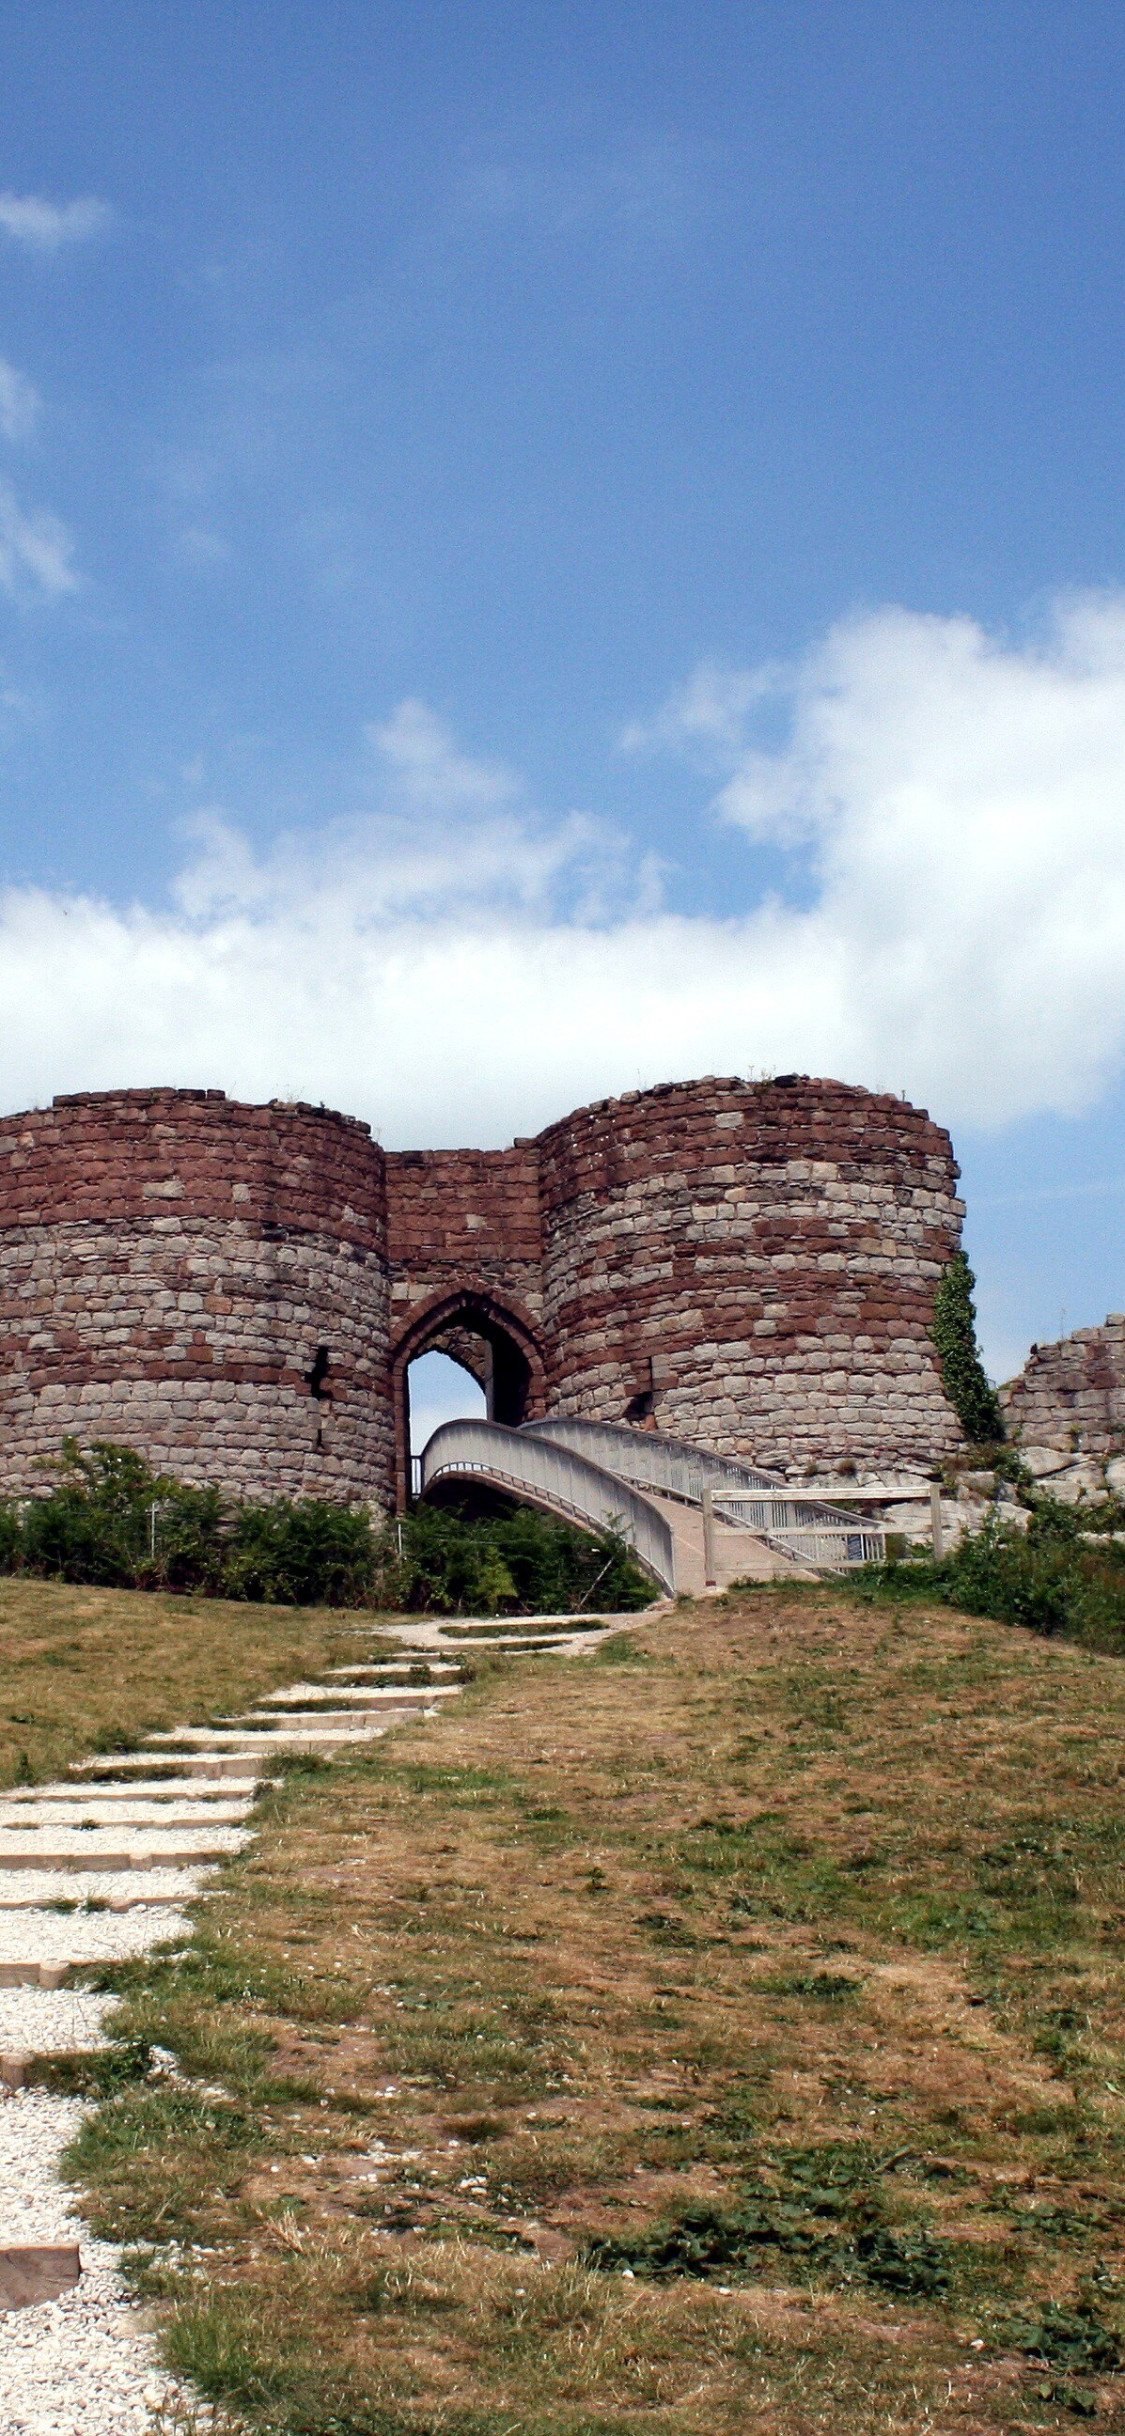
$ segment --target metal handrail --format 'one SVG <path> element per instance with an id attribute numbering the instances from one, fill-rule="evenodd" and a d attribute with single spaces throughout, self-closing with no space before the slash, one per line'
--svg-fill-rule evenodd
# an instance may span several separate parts
<path id="1" fill-rule="evenodd" d="M 443 1424 L 431 1436 L 421 1456 L 421 1494 L 439 1478 L 451 1475 L 479 1475 L 550 1504 L 588 1526 L 620 1532 L 639 1562 L 665 1590 L 675 1593 L 674 1539 L 669 1521 L 641 1494 L 617 1474 L 564 1446 L 494 1423 L 462 1419 Z"/>
<path id="2" fill-rule="evenodd" d="M 694 1504 L 700 1502 L 703 1485 L 785 1490 L 786 1484 L 779 1473 L 708 1453 L 687 1442 L 662 1432 L 643 1431 L 625 1424 L 615 1424 L 564 1415 L 525 1423 L 520 1434 L 542 1436 L 567 1445 L 621 1476 Z"/>
<path id="3" fill-rule="evenodd" d="M 885 1562 L 885 1534 L 881 1528 L 854 1519 L 850 1525 L 831 1525 L 802 1514 L 796 1500 L 792 1511 L 782 1500 L 750 1500 L 712 1493 L 712 1507 L 718 1517 L 750 1530 L 803 1565 L 820 1570 L 842 1571 L 854 1566 Z"/>
<path id="4" fill-rule="evenodd" d="M 700 1504 L 705 1486 L 726 1502 L 729 1497 L 764 1491 L 775 1511 L 783 1507 L 793 1520 L 785 1526 L 827 1524 L 855 1529 L 855 1518 L 845 1510 L 791 1489 L 779 1474 L 710 1453 L 664 1433 L 642 1431 L 625 1425 L 586 1421 L 571 1415 L 525 1424 L 521 1434 L 543 1436 L 569 1446 L 638 1485 L 654 1488 L 692 1504 Z M 768 1525 L 757 1521 L 749 1527 L 761 1529 Z"/>

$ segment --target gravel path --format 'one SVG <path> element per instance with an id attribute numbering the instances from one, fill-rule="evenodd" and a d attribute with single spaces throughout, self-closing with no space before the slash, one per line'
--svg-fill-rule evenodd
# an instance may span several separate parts
<path id="1" fill-rule="evenodd" d="M 10 1869 L 0 1872 L 0 1914 L 6 1909 L 46 1905 L 65 1900 L 79 1908 L 89 1901 L 183 1902 L 194 1898 L 204 1879 L 200 1869 L 98 1872 L 94 1871 L 70 1872 L 44 1868 L 22 1870 Z"/>
<path id="2" fill-rule="evenodd" d="M 182 1772 L 191 1750 L 227 1748 L 245 1738 L 237 1726 L 183 1731 L 177 1777 L 166 1781 L 170 1798 L 158 1798 L 152 1768 L 177 1753 L 154 1736 L 146 1753 L 121 1756 L 114 1765 L 141 1780 L 101 1785 L 92 1777 L 0 1795 L 0 1963 L 43 1965 L 124 1958 L 192 1932 L 180 1905 L 201 1891 L 211 1873 L 203 1858 L 239 1851 L 251 1838 L 248 1797 L 257 1768 L 278 1748 L 331 1748 L 385 1731 L 368 1716 L 327 1734 L 277 1713 L 275 1730 L 255 1737 L 234 1772 L 207 1780 L 203 1808 Z M 208 2408 L 161 2370 L 157 2345 L 120 2279 L 118 2251 L 88 2236 L 59 2177 L 58 2160 L 88 2111 L 83 2101 L 0 2086 L 0 2245 L 78 2243 L 82 2270 L 78 2285 L 55 2301 L 0 2312 L 0 2436 L 153 2436 L 156 2429 L 205 2432 L 213 2424 Z M 0 1988 L 0 2052 L 85 2052 L 103 2043 L 105 2020 L 117 1999 L 76 1989 Z M 116 1854 L 158 1862 L 169 1850 L 200 1854 L 200 1866 L 74 1867 Z M 295 1686 L 273 1698 L 276 1711 L 295 1698 L 346 1704 L 345 1687 Z M 4 1853 L 31 1858 L 32 1866 L 3 1866 Z"/>
<path id="3" fill-rule="evenodd" d="M 0 2101 L 0 2244 L 80 2242 L 82 2275 L 78 2286 L 55 2301 L 3 2313 L 0 2347 L 0 2427 L 6 2436 L 147 2436 L 155 2411 L 179 2408 L 190 2426 L 192 2399 L 161 2367 L 155 2339 L 142 2328 L 117 2274 L 117 2251 L 91 2237 L 73 2213 L 57 2172 L 57 2156 L 77 2132 L 85 2110 L 79 2101 L 22 2092 Z M 208 2415 L 196 2406 L 195 2425 L 205 2429 Z"/>
<path id="4" fill-rule="evenodd" d="M 131 1957 L 162 1941 L 190 1937 L 193 1925 L 186 1915 L 170 1906 L 137 1907 L 124 1914 L 90 1913 L 80 1910 L 73 1913 L 14 1911 L 0 1913 L 0 1962 L 88 1962 Z"/>
<path id="5" fill-rule="evenodd" d="M 135 1860 L 162 1857 L 170 1848 L 190 1853 L 234 1853 L 248 1841 L 248 1830 L 224 1825 L 200 1826 L 195 1819 L 185 1826 L 137 1827 L 119 1821 L 86 1829 L 68 1826 L 11 1824 L 0 1819 L 0 1867 L 8 1850 L 24 1851 L 33 1844 L 37 1855 L 40 1842 L 50 1861 L 72 1859 L 102 1851 L 115 1856 L 125 1851 Z"/>
<path id="6" fill-rule="evenodd" d="M 126 1816 L 130 1826 L 166 1829 L 185 1823 L 204 1828 L 238 1824 L 246 1819 L 252 1806 L 247 1799 L 199 1800 L 188 1798 L 159 1801 L 133 1798 L 125 1811 L 120 1799 L 107 1799 L 102 1795 L 70 1794 L 27 1803 L 12 1811 L 0 1804 L 0 1832 L 27 1832 L 41 1829 L 82 1828 L 88 1821 L 97 1827 L 118 1829 Z"/>
<path id="7" fill-rule="evenodd" d="M 46 1991 L 29 1988 L 0 1989 L 0 2053 L 21 2049 L 37 2054 L 84 2051 L 102 2043 L 102 2020 L 118 1999 L 79 1990 Z M 4 2204 L 0 2188 L 0 2215 Z"/>

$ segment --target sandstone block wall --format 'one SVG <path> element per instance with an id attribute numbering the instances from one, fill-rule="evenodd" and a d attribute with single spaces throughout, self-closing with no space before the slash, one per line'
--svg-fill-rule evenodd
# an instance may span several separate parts
<path id="1" fill-rule="evenodd" d="M 1125 1449 L 1125 1314 L 1111 1314 L 1102 1326 L 1084 1329 L 1059 1342 L 1033 1347 L 1023 1373 L 1000 1391 L 1007 1427 L 1027 1445 L 1104 1458 Z"/>
<path id="2" fill-rule="evenodd" d="M 542 1314 L 541 1237 L 537 1143 L 529 1140 L 495 1153 L 470 1150 L 390 1153 L 386 1154 L 387 1248 L 392 1280 L 392 1309 L 397 1337 L 425 1311 L 460 1292 L 517 1307 L 535 1324 Z"/>
<path id="3" fill-rule="evenodd" d="M 218 1093 L 157 1091 L 75 1096 L 0 1124 L 0 1479 L 8 1493 L 43 1488 L 36 1458 L 55 1455 L 65 1433 L 122 1440 L 188 1482 L 218 1480 L 246 1493 L 360 1496 L 385 1487 L 393 1439 L 387 1380 L 389 1325 L 382 1154 L 362 1124 L 314 1110 L 239 1106 Z"/>
<path id="4" fill-rule="evenodd" d="M 0 1489 L 23 1492 L 44 1486 L 36 1458 L 56 1453 L 65 1432 L 124 1440 L 188 1481 L 218 1480 L 246 1493 L 367 1497 L 382 1505 L 407 1493 L 407 1367 L 429 1346 L 444 1345 L 480 1377 L 498 1420 L 559 1411 L 634 1422 L 799 1471 L 851 1457 L 865 1464 L 934 1460 L 960 1443 L 929 1339 L 936 1282 L 959 1241 L 962 1210 L 948 1135 L 902 1101 L 804 1077 L 762 1085 L 715 1077 L 601 1102 L 506 1150 L 384 1154 L 358 1121 L 302 1105 L 243 1106 L 215 1092 L 145 1091 L 77 1095 L 0 1123 Z"/>
<path id="5" fill-rule="evenodd" d="M 581 1111 L 540 1137 L 549 1408 L 617 1420 L 626 1412 L 723 1453 L 745 1453 L 793 1470 L 842 1459 L 931 1461 L 960 1443 L 960 1429 L 944 1394 L 929 1331 L 940 1271 L 959 1244 L 962 1213 L 949 1137 L 926 1116 L 897 1099 L 806 1078 L 758 1085 L 731 1078 L 634 1094 Z"/>

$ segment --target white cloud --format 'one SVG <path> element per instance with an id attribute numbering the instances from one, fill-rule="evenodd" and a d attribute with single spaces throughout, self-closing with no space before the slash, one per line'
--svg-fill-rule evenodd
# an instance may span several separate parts
<path id="1" fill-rule="evenodd" d="M 71 563 L 74 544 L 65 526 L 50 511 L 23 509 L 10 485 L 0 480 L 0 586 L 15 598 L 26 596 L 28 589 L 50 599 L 76 590 L 79 581 Z"/>
<path id="2" fill-rule="evenodd" d="M 157 1080 L 217 1084 L 242 1095 L 320 1098 L 372 1119 L 392 1143 L 500 1142 L 589 1098 L 677 1075 L 796 1068 L 907 1091 L 954 1127 L 998 1125 L 1045 1110 L 1079 1114 L 1115 1079 L 1125 1056 L 1125 602 L 1114 599 L 1065 603 L 1046 642 L 1020 646 L 995 642 L 969 621 L 884 611 L 845 621 L 797 668 L 696 680 L 659 716 L 658 741 L 711 757 L 722 778 L 713 813 L 728 827 L 731 911 L 684 915 L 661 904 L 651 875 L 589 816 L 537 817 L 510 771 L 466 757 L 426 706 L 409 702 L 373 733 L 384 809 L 255 852 L 230 822 L 213 815 L 195 834 L 171 909 L 126 908 L 17 888 L 0 901 L 0 1097 L 11 1108 L 65 1089 Z M 748 870 L 730 828 L 791 846 L 798 892 L 734 906 Z"/>
<path id="3" fill-rule="evenodd" d="M 54 253 L 68 243 L 88 240 L 104 233 L 111 224 L 113 214 L 105 202 L 95 197 L 77 198 L 63 205 L 57 205 L 40 196 L 19 196 L 7 192 L 0 195 L 0 228 L 14 241 L 37 253 Z"/>
<path id="4" fill-rule="evenodd" d="M 31 437 L 38 416 L 40 401 L 33 384 L 16 368 L 0 357 L 0 436 L 17 443 Z"/>

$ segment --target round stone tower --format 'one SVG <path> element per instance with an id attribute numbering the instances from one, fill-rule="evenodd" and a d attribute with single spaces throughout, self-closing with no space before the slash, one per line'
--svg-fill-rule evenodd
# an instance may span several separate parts
<path id="1" fill-rule="evenodd" d="M 359 1121 L 302 1105 L 240 1106 L 218 1091 L 154 1090 L 64 1096 L 49 1109 L 0 1120 L 0 1483 L 7 1494 L 41 1491 L 48 1483 L 37 1459 L 56 1456 L 65 1433 L 132 1445 L 180 1479 L 269 1498 L 293 1493 L 390 1503 L 392 1469 L 384 1155 Z"/>
<path id="2" fill-rule="evenodd" d="M 962 1211 L 949 1136 L 903 1100 L 831 1082 L 792 1077 L 759 1084 L 732 1078 L 667 1086 L 594 1104 L 539 1137 L 543 1251 L 543 1322 L 549 1411 L 650 1424 L 719 1452 L 747 1454 L 795 1473 L 852 1458 L 863 1464 L 930 1463 L 961 1443 L 960 1426 L 944 1394 L 930 1331 L 937 1279 L 959 1242 Z"/>

